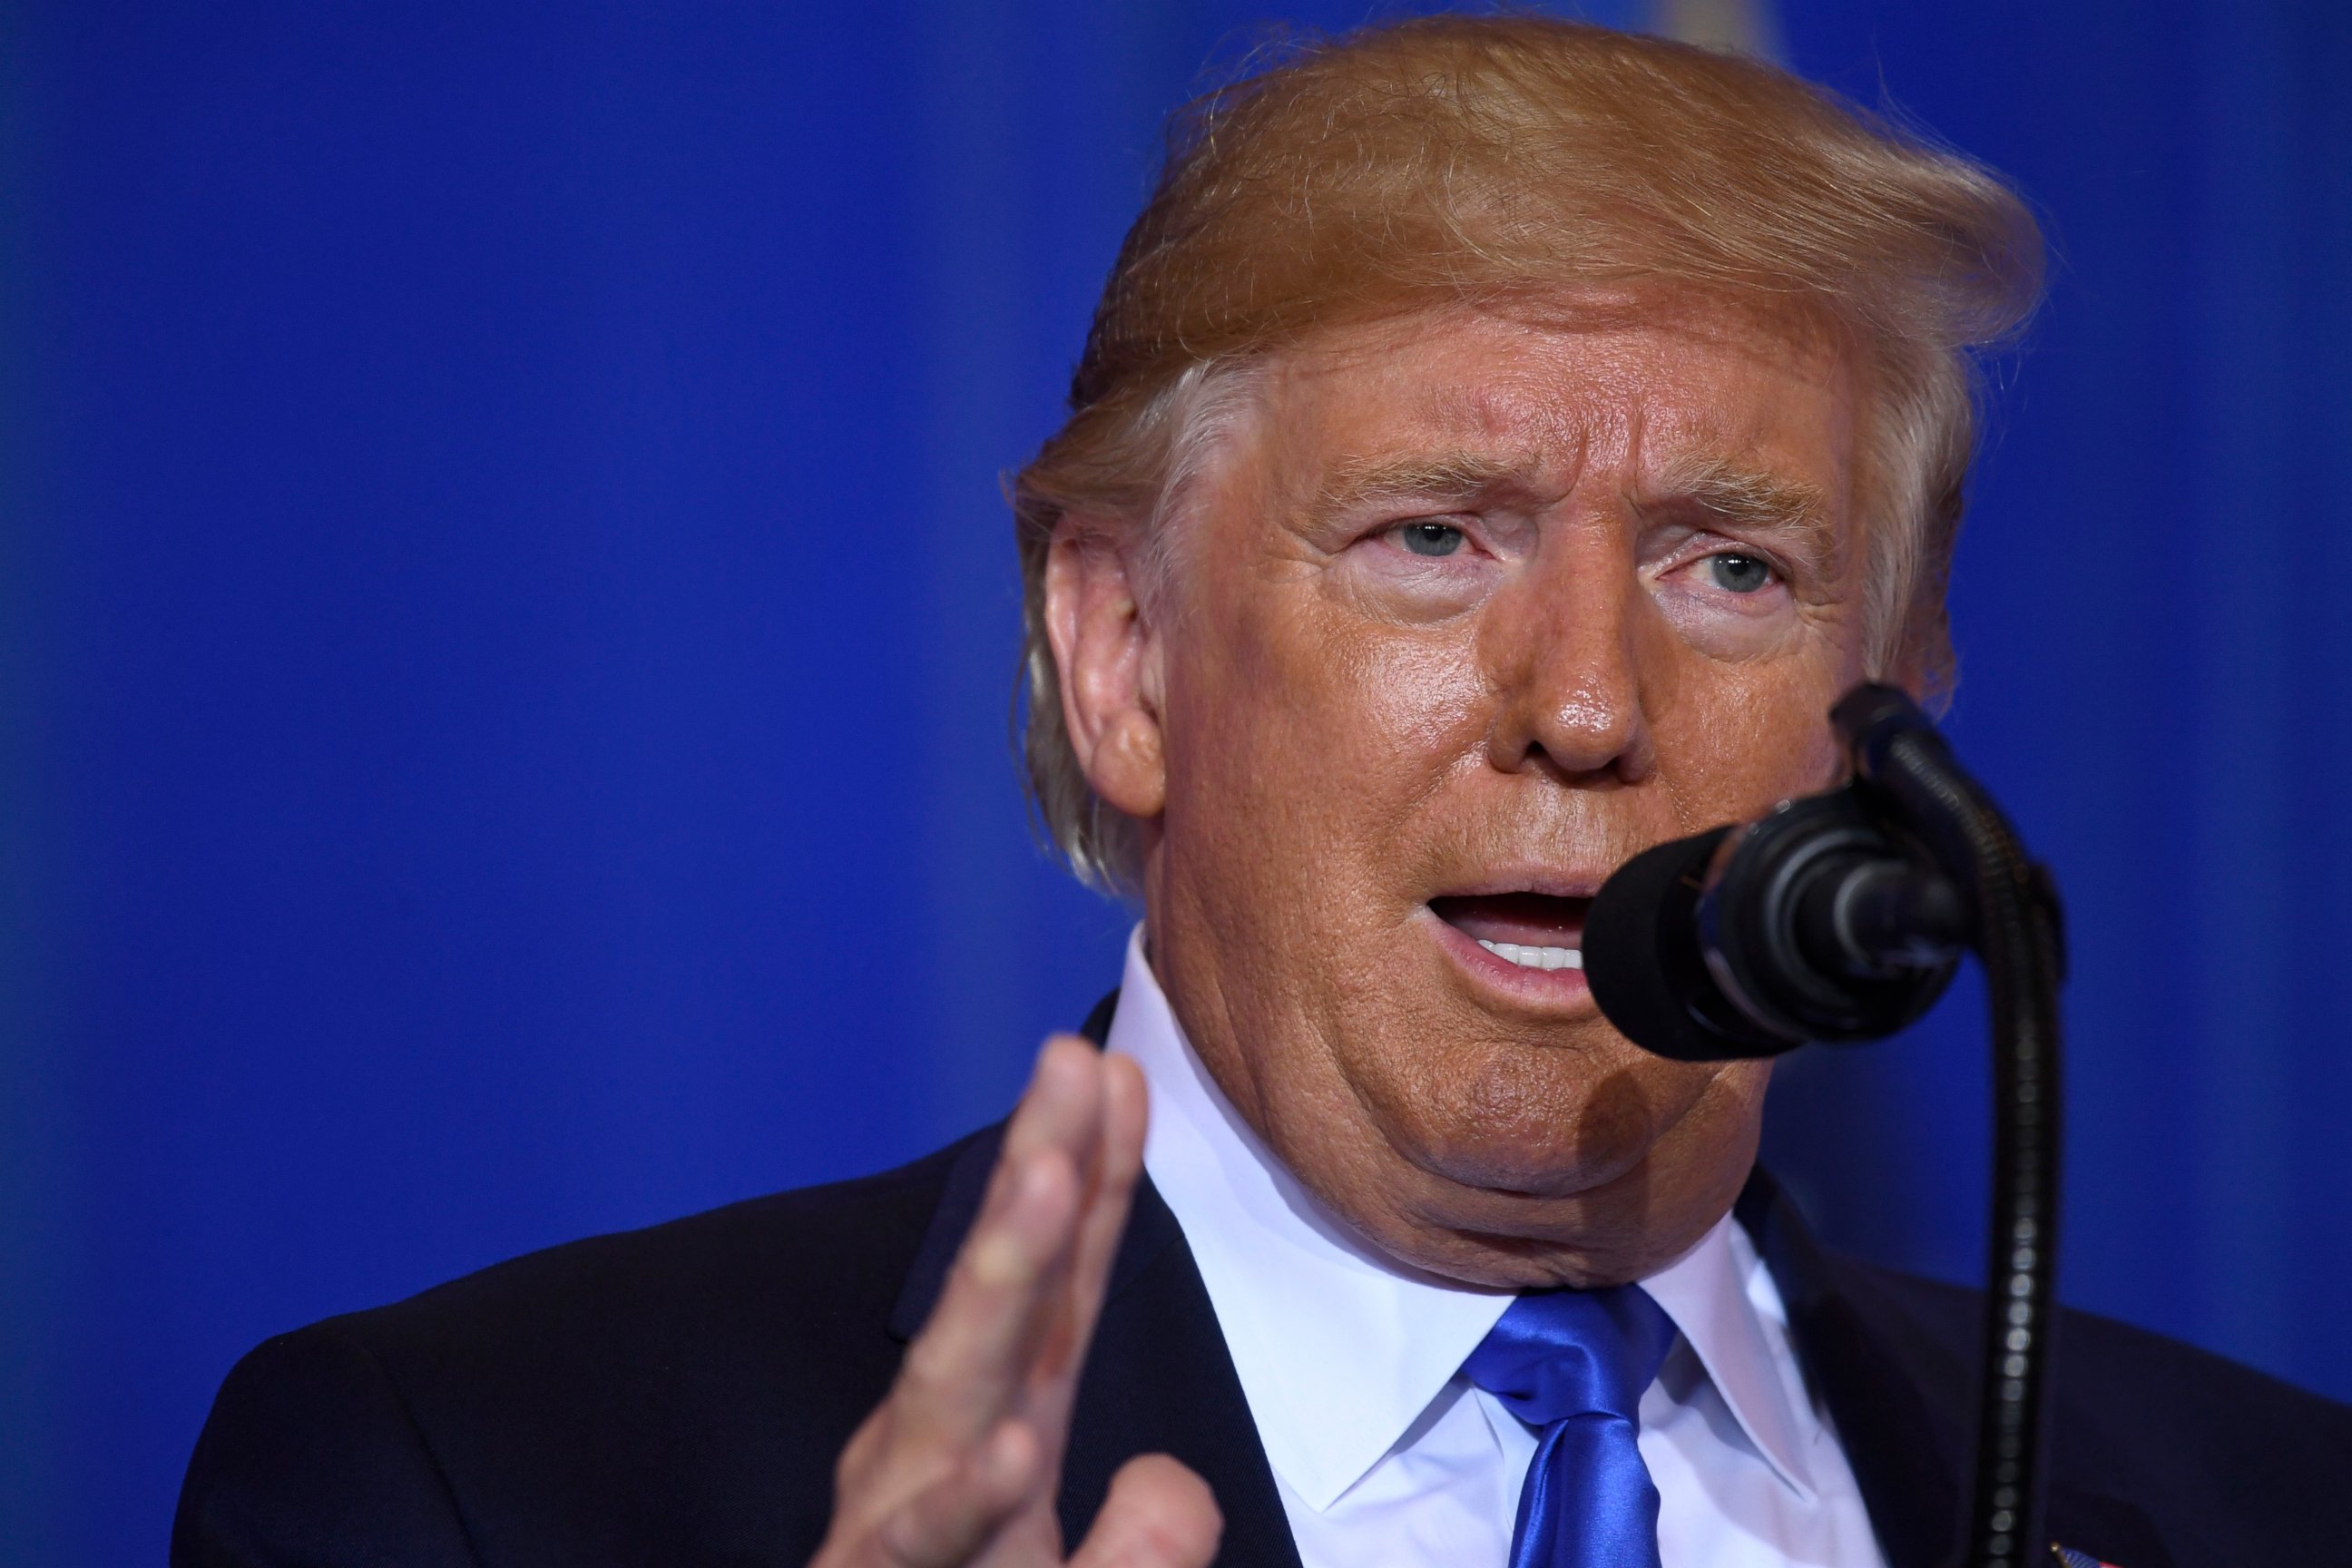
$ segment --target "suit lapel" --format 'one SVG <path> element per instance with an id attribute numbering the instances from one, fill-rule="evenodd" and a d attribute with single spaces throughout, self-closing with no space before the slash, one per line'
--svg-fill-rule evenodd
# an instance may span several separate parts
<path id="1" fill-rule="evenodd" d="M 1771 1178 L 1759 1170 L 1752 1175 L 1734 1211 L 1769 1268 L 1789 1310 L 1791 1332 L 1809 1381 L 1829 1410 L 1890 1568 L 1938 1568 L 1956 1561 L 1964 1544 L 1964 1505 L 1972 1474 L 1978 1354 L 1973 1318 L 1959 1342 L 1923 1327 L 1905 1308 L 1875 1289 L 1874 1274 L 1822 1248 Z M 2051 1474 L 2045 1490 L 2044 1535 L 2104 1563 L 2128 1568 L 2172 1568 L 2175 1561 L 2140 1508 L 2097 1489 L 2069 1470 L 2068 1425 L 2060 1420 L 2050 1446 Z M 2063 1377 L 2053 1384 L 2062 1414 L 2065 1390 Z"/>
<path id="2" fill-rule="evenodd" d="M 1970 1384 L 1965 1368 L 1927 1363 L 1915 1347 L 1891 1342 L 1883 1316 L 1870 1313 L 1834 1280 L 1830 1261 L 1770 1178 L 1759 1169 L 1752 1174 L 1734 1210 L 1770 1270 L 1789 1312 L 1790 1331 L 1809 1382 L 1827 1406 L 1890 1568 L 1940 1568 L 1957 1549 L 1965 1466 L 1953 1413 L 1966 1410 Z"/>
<path id="3" fill-rule="evenodd" d="M 1169 1453 L 1207 1480 L 1225 1518 L 1220 1568 L 1300 1568 L 1275 1481 L 1208 1296 L 1179 1225 L 1147 1176 L 1139 1183 L 1077 1393 L 1058 1505 L 1066 1541 L 1075 1546 L 1091 1523 L 1118 1468 L 1140 1453 Z M 919 1332 L 940 1296 L 958 1250 L 976 1217 L 1003 1139 L 1001 1123 L 971 1139 L 950 1170 L 941 1198 L 889 1320 L 889 1331 L 903 1343 Z M 1100 1045 L 1117 999 L 1114 992 L 1089 1016 L 1084 1032 Z"/>
<path id="4" fill-rule="evenodd" d="M 1060 1500 L 1066 1538 L 1075 1542 L 1098 1509 L 1117 1468 L 1138 1453 L 1168 1453 L 1207 1480 L 1225 1518 L 1219 1563 L 1224 1568 L 1298 1568 L 1299 1561 L 1276 1486 L 1202 1280 L 1172 1214 L 1147 1179 L 1140 1184 L 1117 1272 L 1127 1276 L 1108 1299 L 1080 1387 Z"/>

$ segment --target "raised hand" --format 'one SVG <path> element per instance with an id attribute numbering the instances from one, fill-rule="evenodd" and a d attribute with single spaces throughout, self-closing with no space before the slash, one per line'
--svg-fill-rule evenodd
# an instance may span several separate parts
<path id="1" fill-rule="evenodd" d="M 1135 1065 L 1067 1036 L 1048 1040 L 1008 1131 L 989 1190 L 929 1322 L 910 1346 L 890 1394 L 853 1436 L 837 1466 L 833 1524 L 812 1568 L 1037 1568 L 1065 1561 L 1054 1505 L 1075 1391 L 1139 1173 L 1146 1117 L 1146 1087 Z M 1154 1454 L 1131 1460 L 1118 1471 L 1096 1521 L 1070 1562 L 1081 1568 L 1203 1568 L 1214 1554 L 1223 1522 L 1205 1482 L 1171 1458 Z"/>

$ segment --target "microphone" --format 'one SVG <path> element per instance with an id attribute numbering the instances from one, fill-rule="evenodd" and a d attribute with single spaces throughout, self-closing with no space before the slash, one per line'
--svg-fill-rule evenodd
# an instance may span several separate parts
<path id="1" fill-rule="evenodd" d="M 1900 689 L 1867 683 L 1843 696 L 1829 716 L 1845 749 L 1851 781 L 1839 789 L 1783 802 L 1758 820 L 1660 845 L 1631 858 L 1603 884 L 1588 910 L 1581 942 L 1584 976 L 1603 1015 L 1636 1046 L 1686 1062 L 1775 1056 L 1810 1040 L 1853 1042 L 1890 1034 L 1920 1016 L 1948 987 L 1964 950 L 1981 960 L 1992 1049 L 1994 1179 L 1976 1461 L 1966 1563 L 1973 1568 L 2021 1568 L 2041 1541 L 2041 1467 L 2056 1232 L 2062 1105 L 2060 993 L 2066 966 L 2063 914 L 2055 887 L 1985 788 L 1961 767 L 1926 714 Z"/>
<path id="2" fill-rule="evenodd" d="M 1659 845 L 1630 859 L 1603 884 L 1589 910 L 1582 936 L 1583 972 L 1603 1016 L 1633 1042 L 1656 1054 L 1689 1062 L 1774 1056 L 1810 1041 L 1855 1042 L 1892 1034 L 1922 1016 L 1945 991 L 1975 936 L 1970 901 L 1861 782 L 1825 793 L 1782 802 L 1756 821 Z"/>

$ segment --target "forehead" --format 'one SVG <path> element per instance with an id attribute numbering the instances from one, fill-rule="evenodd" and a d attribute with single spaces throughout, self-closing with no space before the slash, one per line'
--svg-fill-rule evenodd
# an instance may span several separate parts
<path id="1" fill-rule="evenodd" d="M 1531 484 L 1563 493 L 1597 479 L 1633 485 L 1706 461 L 1778 474 L 1835 500 L 1850 489 L 1855 403 L 1853 359 L 1830 328 L 1792 311 L 1775 314 L 1706 302 L 1618 298 L 1538 301 L 1511 309 L 1435 310 L 1322 332 L 1269 362 L 1263 395 L 1265 476 L 1282 489 L 1327 486 L 1337 472 L 1451 456 L 1515 468 Z"/>

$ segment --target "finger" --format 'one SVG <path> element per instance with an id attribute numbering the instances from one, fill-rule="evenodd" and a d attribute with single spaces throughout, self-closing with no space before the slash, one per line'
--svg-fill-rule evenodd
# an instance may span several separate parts
<path id="1" fill-rule="evenodd" d="M 1007 1127 L 1003 1143 L 1004 1157 L 1019 1159 L 1044 1148 L 1061 1149 L 1082 1172 L 1092 1164 L 1101 1129 L 1103 1053 L 1076 1036 L 1050 1037 L 1038 1054 L 1030 1081 Z"/>
<path id="2" fill-rule="evenodd" d="M 1008 1413 L 1025 1384 L 1047 1319 L 1060 1309 L 1062 1283 L 1076 1240 L 1080 1200 L 1078 1175 L 1064 1153 L 1048 1148 L 1011 1163 L 956 1259 L 931 1320 L 910 1345 L 892 1395 L 894 1443 L 960 1446 L 975 1442 Z"/>
<path id="3" fill-rule="evenodd" d="M 1104 1504 L 1086 1539 L 1070 1562 L 1070 1568 L 1206 1568 L 1214 1556 L 1223 1530 L 1222 1514 L 1205 1480 L 1167 1455 L 1144 1455 L 1129 1461 L 1115 1474 Z"/>
<path id="4" fill-rule="evenodd" d="M 1140 1069 L 1129 1058 L 1107 1055 L 1101 1060 L 1103 1112 L 1097 1161 L 1080 1215 L 1068 1286 L 1070 1310 L 1066 1341 L 1041 1356 L 1041 1370 L 1054 1375 L 1074 1378 L 1099 1314 L 1108 1282 L 1126 1227 L 1137 1183 L 1141 1173 L 1148 1092 Z"/>
<path id="5" fill-rule="evenodd" d="M 910 1350 L 893 1403 L 900 1406 L 897 1435 L 919 1447 L 971 1443 L 1006 1414 L 1030 1380 L 1040 1346 L 1056 1339 L 1055 1327 L 1067 1314 L 1064 1279 L 1076 1236 L 1080 1184 L 1098 1157 L 1104 1090 L 1100 1052 L 1073 1037 L 1047 1040 L 1007 1137 L 979 1218 L 959 1254 L 932 1319 Z"/>
<path id="6" fill-rule="evenodd" d="M 1021 1421 L 1010 1420 L 998 1424 L 966 1460 L 889 1513 L 875 1537 L 882 1563 L 891 1568 L 956 1568 L 971 1560 L 1022 1504 L 1036 1480 L 1040 1455 L 1035 1435 Z"/>

